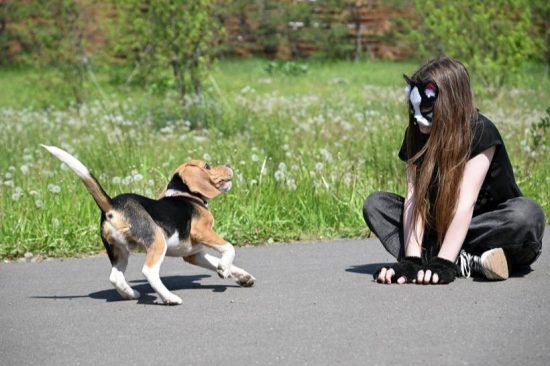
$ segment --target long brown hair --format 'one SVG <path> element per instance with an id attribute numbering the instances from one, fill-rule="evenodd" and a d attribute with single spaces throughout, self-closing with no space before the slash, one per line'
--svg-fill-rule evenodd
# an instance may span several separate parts
<path id="1" fill-rule="evenodd" d="M 446 232 L 455 213 L 463 174 L 469 155 L 469 149 L 472 138 L 472 125 L 477 117 L 467 69 L 459 62 L 446 56 L 428 61 L 410 77 L 413 82 L 422 82 L 428 79 L 434 80 L 438 87 L 438 95 L 433 112 L 433 123 L 426 143 L 426 136 L 422 136 L 413 116 L 409 114 L 409 126 L 407 134 L 407 143 L 408 163 L 413 166 L 415 195 L 412 222 L 416 222 L 421 217 L 426 229 L 436 230 L 438 246 L 442 243 Z"/>

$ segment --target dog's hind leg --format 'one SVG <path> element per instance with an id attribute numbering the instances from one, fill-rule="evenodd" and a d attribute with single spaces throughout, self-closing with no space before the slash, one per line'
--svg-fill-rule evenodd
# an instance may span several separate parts
<path id="1" fill-rule="evenodd" d="M 167 248 L 165 237 L 161 229 L 155 226 L 155 232 L 151 243 L 145 243 L 147 252 L 146 255 L 145 263 L 142 269 L 142 272 L 151 286 L 157 293 L 165 304 L 174 305 L 181 304 L 183 299 L 172 293 L 165 287 L 160 278 L 160 268 L 165 256 Z"/>
<path id="2" fill-rule="evenodd" d="M 124 275 L 128 262 L 129 252 L 127 248 L 121 248 L 111 245 L 102 235 L 102 239 L 112 265 L 111 273 L 109 277 L 110 282 L 112 283 L 118 293 L 125 299 L 137 299 L 140 297 L 140 293 L 136 290 L 132 289 L 126 280 Z"/>
<path id="3" fill-rule="evenodd" d="M 217 272 L 220 265 L 220 259 L 202 251 L 201 251 L 193 255 L 182 258 L 187 262 L 216 272 Z M 240 286 L 247 287 L 251 287 L 254 283 L 256 279 L 251 275 L 244 270 L 234 265 L 230 265 L 230 277 L 234 279 Z"/>

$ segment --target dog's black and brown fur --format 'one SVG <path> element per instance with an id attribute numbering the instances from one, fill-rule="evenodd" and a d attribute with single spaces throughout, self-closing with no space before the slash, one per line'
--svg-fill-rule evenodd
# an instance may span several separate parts
<path id="1" fill-rule="evenodd" d="M 101 211 L 101 237 L 112 265 L 110 280 L 121 296 L 126 299 L 137 299 L 141 295 L 129 286 L 124 276 L 130 251 L 133 247 L 143 247 L 146 252 L 145 262 L 142 271 L 152 287 L 166 304 L 181 304 L 182 300 L 166 288 L 160 279 L 159 270 L 165 255 L 182 257 L 187 262 L 215 271 L 223 278 L 233 278 L 239 285 L 247 287 L 254 285 L 255 277 L 232 264 L 235 254 L 233 246 L 213 231 L 213 217 L 207 206 L 209 200 L 230 189 L 233 172 L 228 165 L 211 167 L 204 161 L 192 160 L 178 167 L 158 200 L 151 199 L 140 195 L 129 193 L 110 198 L 86 167 L 74 157 L 65 151 L 56 147 L 41 145 L 47 150 L 70 167 L 82 180 L 94 199 Z M 221 259 L 204 252 L 206 246 L 221 253 Z"/>

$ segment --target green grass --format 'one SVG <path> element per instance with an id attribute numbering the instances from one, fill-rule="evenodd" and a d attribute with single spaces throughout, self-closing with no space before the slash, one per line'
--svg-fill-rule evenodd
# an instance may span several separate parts
<path id="1" fill-rule="evenodd" d="M 382 190 L 404 193 L 404 166 L 396 156 L 406 127 L 402 74 L 414 71 L 416 63 L 373 62 L 358 64 L 348 62 L 307 64 L 308 73 L 298 76 L 265 73 L 266 60 L 221 61 L 206 84 L 206 97 L 182 112 L 170 94 L 154 94 L 124 84 L 132 70 L 97 67 L 94 72 L 100 87 L 88 80 L 85 89 L 88 101 L 79 112 L 67 106 L 70 96 L 53 70 L 35 70 L 27 68 L 0 69 L 0 95 L 0 145 L 0 258 L 18 257 L 29 251 L 36 255 L 65 256 L 94 253 L 102 250 L 98 227 L 99 212 L 78 178 L 40 147 L 41 143 L 59 146 L 73 153 L 87 165 L 111 195 L 131 191 L 154 197 L 161 191 L 169 176 L 178 165 L 191 158 L 205 158 L 213 163 L 231 163 L 236 173 L 233 189 L 210 203 L 216 219 L 215 230 L 236 245 L 307 239 L 366 236 L 368 232 L 361 215 L 362 202 L 370 192 Z M 523 192 L 541 203 L 548 217 L 550 213 L 550 153 L 546 145 L 533 146 L 531 133 L 548 133 L 535 127 L 545 113 L 550 95 L 550 84 L 543 68 L 532 64 L 518 81 L 495 96 L 478 96 L 477 103 L 482 111 L 496 123 L 503 134 Z"/>

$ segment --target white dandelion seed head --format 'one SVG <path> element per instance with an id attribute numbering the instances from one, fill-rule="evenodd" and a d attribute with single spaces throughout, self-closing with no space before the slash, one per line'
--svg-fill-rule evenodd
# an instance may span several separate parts
<path id="1" fill-rule="evenodd" d="M 326 149 L 323 148 L 319 150 L 320 154 L 325 161 L 330 162 L 333 160 L 332 154 Z"/>
<path id="2" fill-rule="evenodd" d="M 348 172 L 346 173 L 345 173 L 342 180 L 343 180 L 343 182 L 346 186 L 350 186 L 352 181 L 352 174 Z"/>
<path id="3" fill-rule="evenodd" d="M 288 179 L 286 183 L 287 187 L 287 189 L 293 191 L 297 189 L 297 187 L 296 183 L 294 179 Z"/>
<path id="4" fill-rule="evenodd" d="M 50 192 L 55 193 L 59 193 L 61 190 L 60 186 L 53 184 L 48 184 L 48 187 L 47 187 Z"/>
<path id="5" fill-rule="evenodd" d="M 280 181 L 284 180 L 285 176 L 285 173 L 279 170 L 278 170 L 274 173 L 274 177 L 276 181 Z"/>

